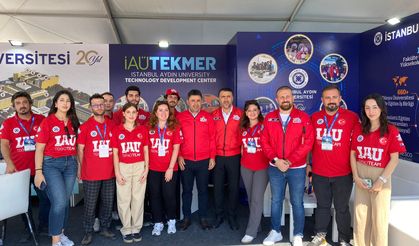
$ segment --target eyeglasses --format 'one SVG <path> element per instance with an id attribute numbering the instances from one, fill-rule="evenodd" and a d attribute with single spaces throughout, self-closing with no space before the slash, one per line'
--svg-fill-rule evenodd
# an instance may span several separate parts
<path id="1" fill-rule="evenodd" d="M 94 108 L 104 108 L 105 105 L 103 104 L 92 104 L 91 107 Z"/>

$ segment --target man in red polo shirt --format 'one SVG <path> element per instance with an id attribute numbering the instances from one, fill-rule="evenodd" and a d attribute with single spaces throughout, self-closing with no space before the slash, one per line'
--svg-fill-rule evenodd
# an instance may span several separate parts
<path id="1" fill-rule="evenodd" d="M 216 137 L 216 164 L 214 171 L 214 190 L 216 217 L 215 228 L 217 228 L 223 223 L 224 211 L 224 190 L 225 176 L 227 176 L 228 188 L 228 195 L 227 212 L 229 225 L 232 230 L 238 230 L 239 226 L 237 220 L 237 212 L 239 191 L 240 169 L 241 136 L 240 127 L 240 120 L 242 115 L 242 111 L 233 105 L 233 91 L 229 88 L 222 88 L 219 92 L 219 98 L 221 105 L 221 107 L 212 112 L 215 125 Z"/>
<path id="2" fill-rule="evenodd" d="M 111 132 L 114 126 L 113 122 L 109 119 L 104 117 L 105 108 L 103 95 L 95 94 L 89 98 L 90 105 L 93 115 L 84 123 L 80 127 L 78 138 L 78 156 L 81 161 L 81 177 L 84 187 L 84 204 L 85 208 L 84 211 L 83 226 L 85 233 L 81 245 L 87 245 L 92 242 L 93 234 L 93 226 L 95 219 L 96 206 L 100 193 L 99 216 L 100 225 L 101 230 L 100 235 L 108 238 L 115 239 L 115 234 L 110 231 L 112 208 L 114 198 L 115 186 L 115 178 L 113 162 L 113 153 L 109 145 L 111 137 Z"/>
<path id="3" fill-rule="evenodd" d="M 6 163 L 6 173 L 11 173 L 24 170 L 29 168 L 31 171 L 31 184 L 33 184 L 35 163 L 34 161 L 35 155 L 35 143 L 34 139 L 37 133 L 37 131 L 44 117 L 40 115 L 32 113 L 31 108 L 32 104 L 32 100 L 30 96 L 27 92 L 21 91 L 15 93 L 11 98 L 12 105 L 15 110 L 15 115 L 5 120 L 0 128 L 1 152 Z M 46 233 L 48 228 L 48 220 L 50 205 L 46 192 L 39 189 L 34 185 L 34 187 L 40 201 L 39 212 L 39 217 L 38 232 Z M 30 203 L 28 209 L 31 220 L 32 220 L 32 210 Z M 26 240 L 26 241 L 30 239 L 30 234 L 27 235 L 21 238 Z M 22 216 L 23 219 L 27 224 L 25 216 Z"/>
<path id="4" fill-rule="evenodd" d="M 145 111 L 142 109 L 138 107 L 140 100 L 141 92 L 139 88 L 140 87 L 134 86 L 128 86 L 125 91 L 126 101 L 132 103 L 136 105 L 138 110 L 138 114 L 136 122 L 140 125 L 144 125 L 148 122 L 150 117 L 150 113 Z M 113 113 L 113 119 L 112 119 L 115 124 L 115 125 L 119 125 L 123 123 L 123 118 L 122 109 L 121 109 Z"/>

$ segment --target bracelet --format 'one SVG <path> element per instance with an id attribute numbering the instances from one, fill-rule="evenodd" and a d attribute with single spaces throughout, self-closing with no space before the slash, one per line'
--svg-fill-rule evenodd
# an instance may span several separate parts
<path id="1" fill-rule="evenodd" d="M 379 176 L 379 178 L 383 183 L 383 184 L 387 183 L 387 179 L 382 176 Z"/>
<path id="2" fill-rule="evenodd" d="M 36 168 L 35 171 L 42 170 L 42 168 Z"/>

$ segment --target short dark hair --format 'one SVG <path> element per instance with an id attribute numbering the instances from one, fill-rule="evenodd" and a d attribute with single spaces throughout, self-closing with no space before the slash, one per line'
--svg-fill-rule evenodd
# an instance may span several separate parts
<path id="1" fill-rule="evenodd" d="M 22 97 L 28 98 L 27 99 L 30 105 L 34 104 L 33 103 L 33 101 L 30 95 L 25 91 L 19 91 L 17 92 L 12 95 L 11 102 L 14 107 L 14 102 L 17 98 Z"/>
<path id="2" fill-rule="evenodd" d="M 203 96 L 200 90 L 196 89 L 193 89 L 189 91 L 187 95 L 188 99 L 192 96 L 196 95 L 201 97 L 202 98 Z"/>
<path id="3" fill-rule="evenodd" d="M 114 95 L 110 92 L 105 92 L 100 95 L 103 97 L 106 95 L 112 96 L 114 99 Z"/>
<path id="4" fill-rule="evenodd" d="M 125 96 L 127 96 L 129 91 L 136 91 L 140 94 L 138 95 L 141 95 L 141 92 L 138 86 L 128 86 L 125 91 Z"/>
<path id="5" fill-rule="evenodd" d="M 100 94 L 96 93 L 92 95 L 89 99 L 89 104 L 91 105 L 92 104 L 92 100 L 95 99 L 103 99 L 104 101 L 104 97 Z"/>
<path id="6" fill-rule="evenodd" d="M 292 89 L 288 86 L 282 86 L 280 87 L 276 90 L 275 96 L 276 95 L 277 95 L 278 92 L 282 90 L 288 90 L 292 91 Z"/>
<path id="7" fill-rule="evenodd" d="M 333 84 L 329 85 L 328 85 L 322 89 L 322 93 L 321 93 L 323 97 L 323 93 L 326 91 L 331 90 L 336 90 L 340 93 L 338 94 L 341 95 L 341 91 L 339 87 Z"/>
<path id="8" fill-rule="evenodd" d="M 232 89 L 227 87 L 223 88 L 221 88 L 218 93 L 219 96 L 222 91 L 231 92 L 233 94 L 234 94 Z"/>

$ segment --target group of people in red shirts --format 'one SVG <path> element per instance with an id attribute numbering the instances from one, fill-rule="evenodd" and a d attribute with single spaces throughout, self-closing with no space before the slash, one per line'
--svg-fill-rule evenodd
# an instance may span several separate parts
<path id="1" fill-rule="evenodd" d="M 174 89 L 167 89 L 164 101 L 157 101 L 150 113 L 138 108 L 141 92 L 137 86 L 129 86 L 125 92 L 127 102 L 120 110 L 113 112 L 114 101 L 112 93 L 93 94 L 88 101 L 93 115 L 80 126 L 73 96 L 66 90 L 60 91 L 54 96 L 49 114 L 46 118 L 31 112 L 32 100 L 27 92 L 18 92 L 11 98 L 16 115 L 4 121 L 0 129 L 1 149 L 9 173 L 31 167 L 32 182 L 40 199 L 39 230 L 47 228 L 54 246 L 71 246 L 75 244 L 64 233 L 68 217 L 69 201 L 77 177 L 83 180 L 84 198 L 83 238 L 82 245 L 89 245 L 93 239 L 93 224 L 97 214 L 100 222 L 100 235 L 112 239 L 117 238 L 110 228 L 115 192 L 119 217 L 122 223 L 121 234 L 125 243 L 141 241 L 146 186 L 148 190 L 154 227 L 151 235 L 160 236 L 167 221 L 167 233 L 172 234 L 179 230 L 187 230 L 191 223 L 192 192 L 195 180 L 198 193 L 198 211 L 200 227 L 204 230 L 220 227 L 226 220 L 232 230 L 240 229 L 237 217 L 240 177 L 243 181 L 249 202 L 249 217 L 242 243 L 250 243 L 255 239 L 260 228 L 265 190 L 269 182 L 272 194 L 271 206 L 272 210 L 271 223 L 272 229 L 263 241 L 263 245 L 272 245 L 282 240 L 280 224 L 286 187 L 288 185 L 294 220 L 294 238 L 290 238 L 295 246 L 302 245 L 304 225 L 304 211 L 303 200 L 306 177 L 309 172 L 313 173 L 312 180 L 317 200 L 315 219 L 316 234 L 308 246 L 324 245 L 330 218 L 330 207 L 334 205 L 341 245 L 348 245 L 352 237 L 349 199 L 355 181 L 354 241 L 356 245 L 387 245 L 388 212 L 391 192 L 391 174 L 397 165 L 399 153 L 404 152 L 405 147 L 396 127 L 388 123 L 385 102 L 379 94 L 371 94 L 363 100 L 361 112 L 361 124 L 355 113 L 340 107 L 341 93 L 338 87 L 331 85 L 323 88 L 321 98 L 324 108 L 310 116 L 295 107 L 291 87 L 283 86 L 276 91 L 276 98 L 279 108 L 263 117 L 257 100 L 246 100 L 243 111 L 233 105 L 234 97 L 232 88 L 222 88 L 219 92 L 220 107 L 211 113 L 201 110 L 203 96 L 199 90 L 190 90 L 187 96 L 188 111 L 179 112 L 175 109 L 181 95 Z M 209 223 L 207 214 L 209 171 L 213 169 L 214 197 L 216 217 L 214 223 Z M 184 218 L 176 228 L 177 188 L 179 178 L 182 185 L 182 210 Z"/>

